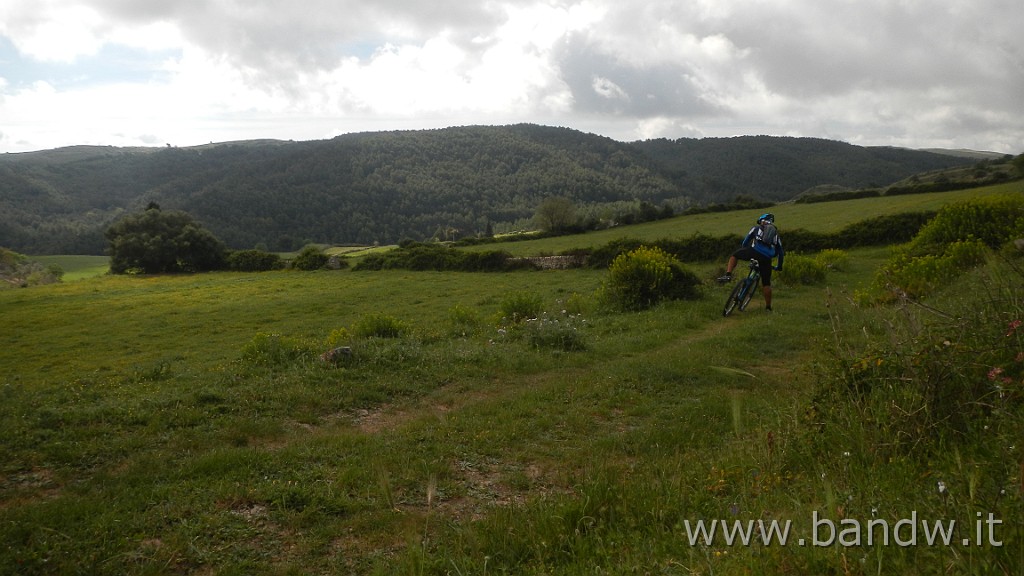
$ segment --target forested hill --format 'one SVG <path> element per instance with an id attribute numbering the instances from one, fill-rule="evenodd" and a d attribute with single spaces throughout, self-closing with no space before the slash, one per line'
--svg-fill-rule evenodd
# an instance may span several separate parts
<path id="1" fill-rule="evenodd" d="M 182 148 L 77 147 L 0 156 L 0 245 L 27 254 L 104 252 L 103 230 L 119 216 L 156 202 L 166 209 L 186 210 L 232 248 L 294 249 L 307 242 L 368 243 L 429 238 L 441 230 L 472 234 L 510 226 L 531 216 L 544 197 L 568 196 L 580 210 L 612 215 L 644 202 L 658 206 L 667 203 L 677 210 L 693 205 L 728 201 L 740 195 L 772 200 L 787 200 L 816 185 L 837 185 L 850 188 L 884 185 L 919 172 L 973 163 L 972 159 L 904 149 L 859 147 L 827 140 L 768 137 L 753 137 L 625 143 L 568 129 L 529 125 L 500 127 L 464 127 L 439 130 L 349 134 L 329 140 L 305 142 L 251 141 Z"/>

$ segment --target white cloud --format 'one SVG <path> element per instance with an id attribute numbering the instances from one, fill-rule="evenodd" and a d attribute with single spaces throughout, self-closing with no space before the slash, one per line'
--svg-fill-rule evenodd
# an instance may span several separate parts
<path id="1" fill-rule="evenodd" d="M 594 0 L 501 0 L 483 3 L 443 0 L 428 4 L 403 0 L 222 1 L 218 0 L 39 0 L 0 4 L 0 34 L 18 51 L 13 60 L 0 62 L 0 150 L 20 150 L 81 143 L 140 144 L 163 140 L 185 144 L 253 137 L 307 139 L 369 129 L 412 129 L 459 124 L 524 122 L 555 123 L 620 138 L 716 136 L 763 133 L 832 137 L 863 144 L 944 145 L 1024 152 L 1024 50 L 1016 37 L 1024 6 L 1013 0 L 858 1 L 776 0 L 649 0 L 641 4 Z M 115 76 L 126 53 L 133 76 Z"/>
<path id="2" fill-rule="evenodd" d="M 92 7 L 81 5 L 60 6 L 57 2 L 40 1 L 36 2 L 7 2 L 0 10 L 0 32 L 11 39 L 20 52 L 32 58 L 44 61 L 71 62 L 81 56 L 95 54 L 102 47 L 103 39 L 97 33 L 97 29 L 102 27 L 103 16 Z"/>

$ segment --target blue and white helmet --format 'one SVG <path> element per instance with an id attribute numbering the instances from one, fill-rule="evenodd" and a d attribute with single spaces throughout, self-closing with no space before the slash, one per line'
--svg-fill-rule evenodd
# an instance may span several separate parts
<path id="1" fill-rule="evenodd" d="M 757 224 L 760 225 L 766 222 L 769 223 L 774 223 L 775 218 L 774 214 L 770 213 L 765 213 L 759 216 L 757 220 Z"/>

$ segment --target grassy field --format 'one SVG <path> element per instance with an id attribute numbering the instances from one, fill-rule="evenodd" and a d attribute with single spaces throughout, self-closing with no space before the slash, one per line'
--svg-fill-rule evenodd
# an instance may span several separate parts
<path id="1" fill-rule="evenodd" d="M 719 311 L 728 289 L 710 282 L 722 263 L 707 263 L 691 269 L 708 281 L 700 300 L 667 303 L 639 314 L 602 311 L 594 297 L 606 274 L 590 270 L 473 274 L 354 271 L 99 278 L 0 293 L 0 574 L 1017 574 L 1022 569 L 1020 429 L 992 429 L 986 442 L 962 442 L 937 451 L 879 449 L 871 428 L 831 427 L 816 411 L 836 363 L 857 359 L 860 349 L 896 339 L 898 318 L 916 318 L 912 310 L 854 307 L 850 297 L 887 257 L 888 248 L 851 251 L 843 269 L 833 270 L 821 286 L 781 285 L 775 291 L 775 314 L 765 313 L 757 298 L 748 311 L 723 319 Z M 817 515 L 839 527 L 911 516 L 961 522 L 953 546 L 855 541 L 814 545 L 829 536 Z M 690 542 L 691 523 L 701 520 L 792 521 L 792 538 L 807 545 Z M 983 274 L 966 278 L 929 304 L 943 311 L 974 310 L 973 301 L 1015 281 Z M 748 215 L 689 217 L 673 221 L 679 234 L 696 226 L 688 218 L 700 218 L 713 235 L 747 227 Z M 510 324 L 508 309 L 526 297 L 541 300 L 547 313 L 532 323 Z M 1001 542 L 959 545 L 974 537 L 977 513 L 995 513 Z M 817 222 L 834 209 L 837 228 L 849 214 L 871 212 L 821 205 L 793 206 Z M 350 349 L 335 365 L 319 355 L 337 346 Z"/>
<path id="2" fill-rule="evenodd" d="M 106 274 L 109 270 L 109 258 L 105 256 L 75 255 L 64 255 L 62 256 L 38 256 L 31 258 L 46 266 L 53 265 L 59 266 L 64 272 L 63 281 L 70 281 L 99 276 Z"/>
<path id="3" fill-rule="evenodd" d="M 934 211 L 948 203 L 977 197 L 1009 193 L 1024 193 L 1024 180 L 1002 185 L 976 189 L 938 193 L 872 198 L 812 204 L 781 204 L 770 209 L 777 217 L 777 223 L 784 239 L 786 230 L 801 229 L 816 232 L 834 232 L 856 222 L 874 217 L 906 212 Z M 557 253 L 576 248 L 602 245 L 624 236 L 648 240 L 686 237 L 696 234 L 715 236 L 730 234 L 745 234 L 763 210 L 746 210 L 732 212 L 699 214 L 673 218 L 621 228 L 614 228 L 577 235 L 481 245 L 465 248 L 469 250 L 490 250 L 498 247 L 517 256 L 526 256 L 544 253 Z"/>

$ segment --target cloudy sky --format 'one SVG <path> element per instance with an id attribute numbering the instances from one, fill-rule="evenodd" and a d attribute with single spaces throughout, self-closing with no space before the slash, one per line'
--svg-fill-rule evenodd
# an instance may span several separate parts
<path id="1" fill-rule="evenodd" d="M 863 145 L 964 148 L 1020 154 L 1024 149 L 1024 4 L 1018 0 L 432 0 L 6 0 L 0 3 L 0 152 L 17 152 L 80 144 L 127 146 L 182 146 L 255 138 L 315 140 L 353 132 L 526 122 L 568 127 L 625 141 L 659 137 L 713 137 L 758 134 L 823 137 Z"/>

